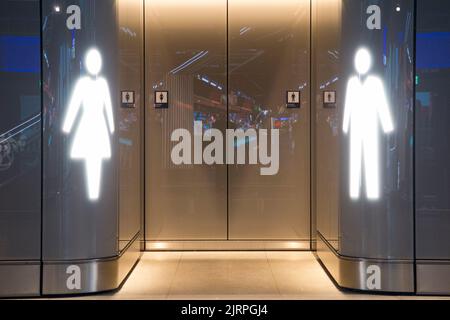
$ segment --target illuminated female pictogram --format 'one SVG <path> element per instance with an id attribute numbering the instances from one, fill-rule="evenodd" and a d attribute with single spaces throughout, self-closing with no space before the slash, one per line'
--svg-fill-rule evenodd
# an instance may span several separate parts
<path id="1" fill-rule="evenodd" d="M 71 133 L 74 128 L 75 133 L 70 153 L 70 158 L 78 160 L 84 160 L 85 164 L 87 186 L 89 199 L 94 200 L 99 199 L 103 160 L 111 158 L 111 149 L 110 134 L 113 134 L 115 130 L 112 106 L 109 87 L 107 81 L 103 78 L 99 76 L 102 66 L 102 58 L 100 52 L 96 49 L 90 49 L 86 55 L 85 61 L 85 65 L 89 75 L 81 78 L 76 83 L 68 108 L 63 127 L 63 132 L 67 134 Z M 79 113 L 81 113 L 79 123 L 75 129 L 74 124 Z"/>
<path id="2" fill-rule="evenodd" d="M 347 86 L 343 126 L 343 130 L 345 134 L 349 133 L 350 137 L 350 197 L 353 199 L 359 199 L 360 195 L 362 170 L 362 164 L 364 164 L 364 173 L 366 188 L 366 194 L 368 199 L 373 200 L 379 199 L 380 195 L 380 180 L 379 137 L 380 123 L 385 135 L 394 131 L 394 127 L 382 80 L 374 75 L 367 75 L 370 70 L 372 63 L 371 55 L 367 49 L 362 48 L 357 51 L 355 59 L 355 65 L 358 75 L 351 77 Z"/>

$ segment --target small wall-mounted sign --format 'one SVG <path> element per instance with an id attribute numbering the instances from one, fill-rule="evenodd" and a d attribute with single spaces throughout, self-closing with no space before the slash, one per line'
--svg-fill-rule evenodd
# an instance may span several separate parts
<path id="1" fill-rule="evenodd" d="M 287 91 L 286 101 L 287 107 L 288 108 L 300 108 L 301 106 L 301 95 L 300 91 Z"/>
<path id="2" fill-rule="evenodd" d="M 324 107 L 325 108 L 335 108 L 336 106 L 336 91 L 324 91 L 323 99 Z"/>
<path id="3" fill-rule="evenodd" d="M 122 91 L 121 94 L 121 104 L 122 108 L 134 108 L 135 106 L 135 92 L 133 91 Z"/>
<path id="4" fill-rule="evenodd" d="M 169 92 L 167 91 L 155 91 L 155 95 L 154 99 L 155 103 L 155 108 L 161 109 L 168 108 L 169 106 Z"/>

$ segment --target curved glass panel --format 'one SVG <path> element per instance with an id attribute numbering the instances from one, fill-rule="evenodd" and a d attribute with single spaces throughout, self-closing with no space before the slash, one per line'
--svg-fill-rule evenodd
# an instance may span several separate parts
<path id="1" fill-rule="evenodd" d="M 413 255 L 413 147 L 414 33 L 414 2 L 409 0 L 397 1 L 382 1 L 377 5 L 364 1 L 343 1 L 343 17 L 341 59 L 340 91 L 344 99 L 340 107 L 341 125 L 341 186 L 340 253 L 345 256 L 389 259 L 411 259 Z"/>
<path id="2" fill-rule="evenodd" d="M 43 222 L 44 260 L 85 259 L 108 257 L 116 255 L 118 251 L 118 187 L 117 174 L 118 152 L 116 143 L 118 118 L 117 109 L 119 105 L 117 40 L 118 24 L 116 0 L 74 1 L 62 1 L 44 0 L 43 5 L 43 56 L 44 100 L 44 211 Z"/>
<path id="3" fill-rule="evenodd" d="M 400 1 L 366 1 L 344 0 L 340 1 L 318 1 L 317 14 L 321 17 L 318 22 L 317 65 L 316 100 L 318 184 L 316 189 L 317 199 L 318 230 L 342 255 L 352 257 L 390 259 L 413 259 L 413 161 L 414 23 L 414 2 L 406 0 Z M 337 101 L 331 109 L 327 109 L 325 93 L 336 91 Z M 326 42 L 320 37 L 325 34 L 327 29 L 334 35 L 332 41 Z M 328 22 L 324 22 L 327 16 L 334 16 Z M 332 194 L 337 194 L 339 198 L 333 198 Z M 334 6 L 332 11 L 327 6 Z"/>

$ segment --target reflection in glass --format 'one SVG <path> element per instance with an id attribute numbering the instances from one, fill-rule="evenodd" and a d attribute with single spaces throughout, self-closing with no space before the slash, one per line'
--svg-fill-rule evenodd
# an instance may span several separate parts
<path id="1" fill-rule="evenodd" d="M 228 129 L 279 130 L 279 172 L 272 176 L 261 176 L 258 165 L 230 165 L 228 169 L 229 195 L 229 231 L 230 239 L 239 240 L 302 240 L 310 241 L 310 87 L 310 1 L 286 0 L 276 2 L 270 1 L 234 0 L 229 2 L 229 40 L 229 59 L 228 70 L 229 86 Z M 300 109 L 287 109 L 287 91 L 301 92 Z M 245 141 L 247 150 L 251 145 L 251 141 Z"/>
<path id="2" fill-rule="evenodd" d="M 224 135 L 227 125 L 226 32 L 227 0 L 196 0 L 195 3 L 171 0 L 147 0 L 146 5 L 146 69 L 147 81 L 146 96 L 148 100 L 146 112 L 146 229 L 148 240 L 227 240 L 227 188 L 226 165 L 217 164 L 211 165 L 206 164 L 200 165 L 189 164 L 175 165 L 171 159 L 171 152 L 177 143 L 171 141 L 171 134 L 178 129 L 185 129 L 194 137 L 194 121 L 203 122 L 203 130 L 218 129 Z M 169 109 L 154 109 L 155 91 L 169 91 Z M 204 149 L 209 143 L 204 141 L 200 149 Z"/>

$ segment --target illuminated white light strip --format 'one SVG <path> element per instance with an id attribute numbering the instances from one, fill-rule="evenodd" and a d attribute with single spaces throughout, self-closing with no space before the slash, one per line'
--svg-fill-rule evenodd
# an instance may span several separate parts
<path id="1" fill-rule="evenodd" d="M 9 134 L 10 133 L 21 127 L 37 118 L 40 118 L 41 114 L 39 112 L 39 114 L 29 119 L 13 128 L 1 134 L 0 133 L 0 137 L 2 137 Z"/>
<path id="2" fill-rule="evenodd" d="M 84 160 L 88 194 L 90 200 L 94 201 L 99 199 L 100 191 L 102 168 L 103 159 L 111 159 L 111 153 L 110 134 L 113 134 L 115 130 L 111 98 L 108 83 L 104 78 L 98 76 L 102 67 L 102 59 L 98 49 L 92 49 L 87 52 L 85 63 L 86 68 L 90 76 L 86 76 L 79 79 L 73 92 L 67 111 L 63 127 L 63 132 L 67 134 L 72 132 L 78 114 L 82 111 L 79 122 L 75 130 L 73 142 L 70 153 L 70 158 L 75 159 Z"/>
<path id="3" fill-rule="evenodd" d="M 240 29 L 240 34 L 241 36 L 251 30 L 251 28 L 249 27 L 244 27 Z"/>
<path id="4" fill-rule="evenodd" d="M 202 51 L 198 53 L 184 62 L 180 65 L 171 70 L 170 73 L 172 73 L 172 74 L 178 71 L 178 69 L 179 69 L 185 66 L 185 65 L 201 55 L 202 53 L 203 55 L 204 51 Z"/>
<path id="5" fill-rule="evenodd" d="M 210 52 L 208 51 L 202 51 L 196 55 L 185 62 L 179 66 L 170 71 L 170 73 L 175 74 L 184 69 L 193 63 L 197 61 L 205 56 Z"/>
<path id="6" fill-rule="evenodd" d="M 327 83 L 323 84 L 320 85 L 320 88 L 321 90 L 324 89 L 330 85 L 338 81 L 339 79 L 339 77 L 337 77 L 333 78 L 331 81 L 327 81 Z"/>
<path id="7" fill-rule="evenodd" d="M 34 126 L 35 125 L 40 123 L 40 120 L 37 121 L 31 124 L 19 131 L 10 136 L 9 136 L 6 138 L 0 141 L 0 144 L 5 142 L 21 133 Z"/>
<path id="8" fill-rule="evenodd" d="M 362 167 L 364 162 L 364 169 L 366 188 L 366 195 L 369 200 L 376 200 L 380 198 L 380 193 L 379 122 L 385 134 L 390 133 L 394 131 L 394 127 L 382 80 L 378 77 L 369 74 L 364 81 L 360 79 L 370 71 L 372 63 L 371 55 L 367 49 L 362 48 L 357 51 L 355 59 L 355 65 L 358 75 L 350 78 L 347 85 L 346 99 L 345 104 L 343 128 L 344 133 L 350 135 L 350 197 L 355 200 L 360 198 Z"/>

